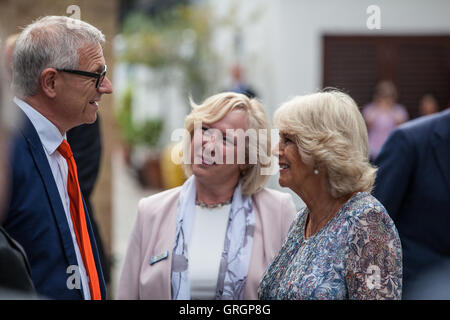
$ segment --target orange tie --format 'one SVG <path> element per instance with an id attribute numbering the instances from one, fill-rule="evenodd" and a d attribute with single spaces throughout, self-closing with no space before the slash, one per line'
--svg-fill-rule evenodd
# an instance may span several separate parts
<path id="1" fill-rule="evenodd" d="M 70 201 L 70 212 L 78 245 L 82 256 L 83 262 L 89 278 L 89 286 L 92 300 L 101 300 L 101 294 L 98 276 L 96 266 L 93 255 L 88 231 L 86 221 L 84 208 L 78 180 L 76 164 L 70 147 L 67 141 L 63 140 L 61 144 L 57 149 L 62 156 L 66 159 L 68 166 L 68 171 L 67 188 Z"/>

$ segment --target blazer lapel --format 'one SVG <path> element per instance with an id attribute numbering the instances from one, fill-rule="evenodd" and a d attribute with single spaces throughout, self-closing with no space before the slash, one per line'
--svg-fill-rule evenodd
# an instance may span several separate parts
<path id="1" fill-rule="evenodd" d="M 444 116 L 440 118 L 435 127 L 433 136 L 431 141 L 433 147 L 433 151 L 437 160 L 439 167 L 446 181 L 448 188 L 450 192 L 450 111 L 443 111 L 445 112 Z"/>
<path id="2" fill-rule="evenodd" d="M 177 196 L 177 200 L 168 208 L 167 213 L 167 219 L 165 220 L 164 227 L 160 228 L 160 234 L 158 243 L 156 247 L 155 254 L 158 255 L 168 251 L 169 253 L 167 258 L 169 262 L 164 264 L 164 287 L 160 289 L 165 293 L 164 297 L 170 297 L 167 299 L 172 299 L 171 280 L 173 257 L 173 250 L 175 238 L 176 230 L 176 225 L 177 211 L 179 198 Z"/>
<path id="3" fill-rule="evenodd" d="M 42 180 L 45 187 L 45 191 L 49 202 L 53 212 L 62 242 L 67 261 L 69 265 L 76 265 L 77 263 L 75 252 L 72 241 L 71 233 L 67 221 L 63 205 L 46 155 L 39 137 L 34 127 L 28 118 L 24 113 L 22 133 L 28 144 L 29 149 Z"/>

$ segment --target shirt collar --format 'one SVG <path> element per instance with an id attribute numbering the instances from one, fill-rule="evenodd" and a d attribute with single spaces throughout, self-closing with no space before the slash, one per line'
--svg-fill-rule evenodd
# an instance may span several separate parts
<path id="1" fill-rule="evenodd" d="M 66 139 L 66 134 L 62 136 L 59 130 L 54 124 L 26 102 L 16 97 L 12 100 L 18 105 L 27 116 L 32 123 L 37 132 L 40 139 L 47 153 L 51 155 L 55 152 L 64 139 Z"/>

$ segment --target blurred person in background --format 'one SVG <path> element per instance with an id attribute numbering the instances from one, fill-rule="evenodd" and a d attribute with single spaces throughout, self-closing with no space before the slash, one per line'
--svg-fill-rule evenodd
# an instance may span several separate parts
<path id="1" fill-rule="evenodd" d="M 263 187 L 270 175 L 264 174 L 263 169 L 271 168 L 270 147 L 270 127 L 261 103 L 242 94 L 226 92 L 209 97 L 200 105 L 192 104 L 192 111 L 185 120 L 185 129 L 189 133 L 183 142 L 184 164 L 188 179 L 182 186 L 142 199 L 139 203 L 137 219 L 131 236 L 119 284 L 116 299 L 202 299 L 256 299 L 258 284 L 268 264 L 280 249 L 295 214 L 295 207 L 290 195 Z M 239 133 L 245 133 L 248 129 L 267 137 L 266 143 L 260 140 L 256 143 L 251 138 L 247 144 L 239 139 Z M 245 151 L 245 159 L 239 164 L 238 150 Z M 232 130 L 233 136 L 227 136 L 227 130 Z M 253 155 L 257 157 L 255 162 L 250 161 Z"/>
<path id="2" fill-rule="evenodd" d="M 410 118 L 404 106 L 396 103 L 398 97 L 395 85 L 390 81 L 381 81 L 376 87 L 373 101 L 364 107 L 362 113 L 368 129 L 370 160 L 374 161 L 382 146 L 393 129 Z"/>
<path id="3" fill-rule="evenodd" d="M 257 95 L 255 91 L 244 79 L 244 71 L 240 64 L 237 63 L 232 66 L 231 70 L 232 82 L 231 89 L 230 87 L 229 91 L 243 94 L 250 98 L 254 98 L 258 96 Z"/>
<path id="4" fill-rule="evenodd" d="M 402 292 L 402 253 L 400 240 L 395 226 L 382 204 L 370 194 L 375 179 L 376 171 L 368 162 L 368 141 L 366 125 L 353 98 L 339 91 L 327 91 L 294 98 L 285 103 L 274 114 L 274 124 L 280 131 L 280 142 L 272 151 L 279 159 L 280 172 L 279 181 L 281 186 L 290 188 L 305 202 L 306 208 L 299 212 L 279 253 L 267 269 L 258 289 L 259 299 L 290 299 L 294 300 L 313 299 L 400 299 Z"/>
<path id="5" fill-rule="evenodd" d="M 375 162 L 379 169 L 373 194 L 385 207 L 397 226 L 403 247 L 404 285 L 404 299 L 415 299 L 419 297 L 429 299 L 444 294 L 449 298 L 450 258 L 450 109 L 441 112 L 412 120 L 393 131 L 383 147 Z M 446 288 L 447 292 L 437 292 L 427 298 L 424 293 L 445 287 L 443 283 L 447 284 Z M 435 286 L 438 282 L 437 271 L 442 275 L 442 282 L 439 286 Z"/>
<path id="6" fill-rule="evenodd" d="M 4 61 L 6 73 L 6 78 L 8 86 L 12 83 L 13 71 L 12 67 L 13 61 L 13 53 L 15 42 L 20 34 L 20 33 L 9 35 L 6 41 L 4 52 Z"/>
<path id="7" fill-rule="evenodd" d="M 419 103 L 419 114 L 420 116 L 424 116 L 432 114 L 439 112 L 439 105 L 435 97 L 431 94 L 425 94 L 421 99 Z"/>
<path id="8" fill-rule="evenodd" d="M 3 226 L 12 237 L 22 245 L 28 257 L 31 266 L 33 283 L 38 293 L 52 299 L 104 299 L 107 295 L 95 239 L 78 181 L 76 164 L 65 134 L 68 130 L 81 124 L 94 122 L 97 117 L 98 104 L 102 95 L 112 93 L 112 84 L 106 76 L 106 66 L 101 45 L 106 41 L 102 32 L 88 23 L 63 16 L 48 16 L 34 22 L 25 28 L 15 42 L 13 57 L 13 86 L 16 96 L 13 100 L 22 119 L 21 125 L 15 133 L 12 149 L 11 195 Z"/>
<path id="9" fill-rule="evenodd" d="M 4 71 L 4 66 L 6 70 L 8 65 L 3 58 L 8 58 L 8 52 L 9 42 L 7 41 L 6 49 L 3 55 L 0 55 L 0 299 L 32 299 L 36 298 L 36 292 L 31 277 L 31 269 L 26 255 L 21 245 L 11 238 L 2 226 L 4 218 L 5 205 L 7 201 L 9 191 L 7 186 L 9 182 L 9 165 L 8 161 L 9 151 L 9 132 L 5 117 L 7 112 L 6 108 L 11 106 L 7 100 L 9 90 L 7 90 L 9 73 Z M 2 52 L 2 42 L 0 36 L 0 52 Z"/>

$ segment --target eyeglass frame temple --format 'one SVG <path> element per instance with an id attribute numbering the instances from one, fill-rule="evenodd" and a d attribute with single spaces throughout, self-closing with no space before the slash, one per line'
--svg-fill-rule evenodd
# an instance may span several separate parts
<path id="1" fill-rule="evenodd" d="M 98 89 L 100 85 L 100 79 L 102 79 L 103 77 L 102 83 L 106 76 L 107 70 L 107 66 L 105 63 L 105 67 L 104 69 L 100 74 L 98 73 L 89 72 L 80 70 L 66 69 L 62 69 L 54 68 L 58 71 L 62 72 L 66 72 L 84 76 L 95 78 L 97 78 L 96 85 L 95 84 L 96 89 Z"/>

